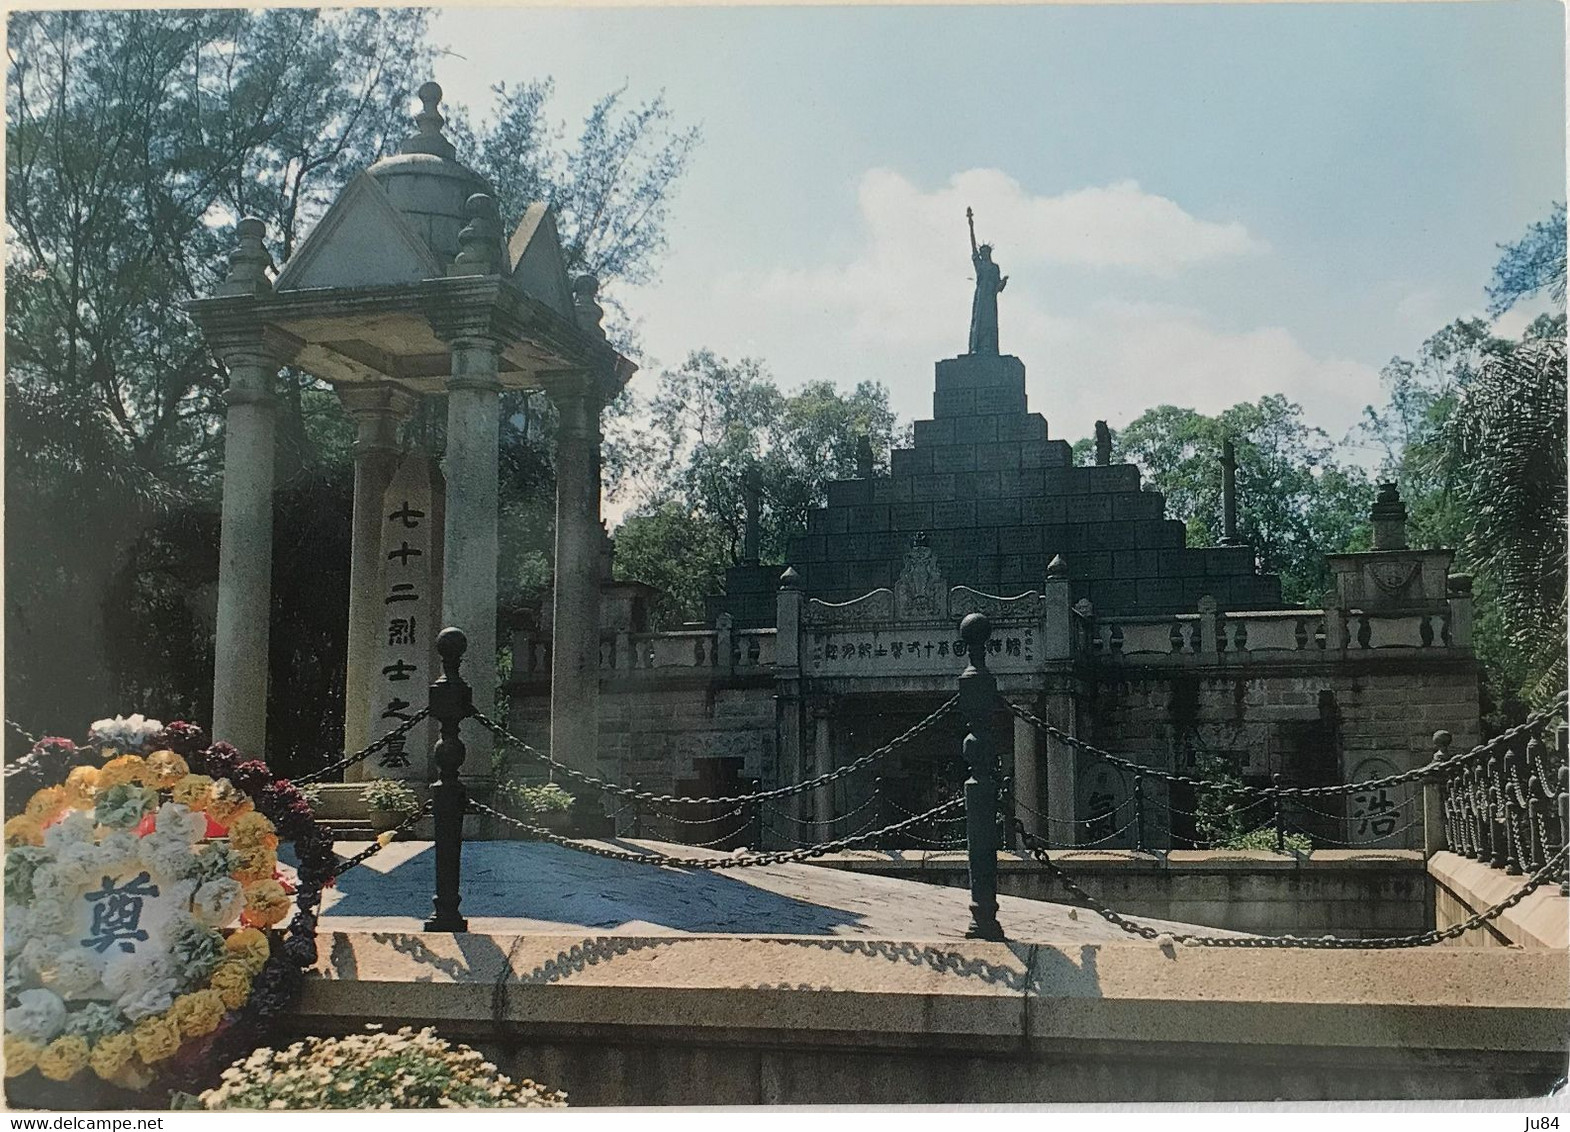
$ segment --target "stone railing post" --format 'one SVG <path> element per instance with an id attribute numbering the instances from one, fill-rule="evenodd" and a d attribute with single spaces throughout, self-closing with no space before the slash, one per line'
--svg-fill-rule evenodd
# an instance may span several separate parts
<path id="1" fill-rule="evenodd" d="M 716 619 L 716 628 L 714 665 L 722 676 L 729 676 L 733 673 L 735 658 L 735 642 L 732 616 L 728 613 L 720 613 Z"/>
<path id="2" fill-rule="evenodd" d="M 1422 791 L 1423 842 L 1425 858 L 1430 858 L 1447 847 L 1444 818 L 1444 807 L 1445 783 L 1436 775 L 1423 780 Z M 1435 749 L 1431 762 L 1437 762 L 1447 757 L 1453 737 L 1448 730 L 1439 730 L 1434 732 L 1432 739 Z"/>
<path id="3" fill-rule="evenodd" d="M 968 729 L 961 752 L 971 772 L 964 785 L 972 920 L 966 937 L 1001 941 L 1005 936 L 997 918 L 997 830 L 998 786 L 994 770 L 996 755 L 991 723 L 997 709 L 997 681 L 987 666 L 987 649 L 991 631 L 990 619 L 976 612 L 962 619 L 959 629 L 969 662 L 959 678 L 959 709 Z"/>
<path id="4" fill-rule="evenodd" d="M 1199 614 L 1198 627 L 1197 651 L 1202 655 L 1212 657 L 1218 653 L 1218 630 L 1219 626 L 1218 605 L 1216 598 L 1207 594 L 1200 598 L 1196 608 Z"/>
<path id="5" fill-rule="evenodd" d="M 467 932 L 467 920 L 460 915 L 463 822 L 469 799 L 461 775 L 467 749 L 460 733 L 461 721 L 474 713 L 472 691 L 460 674 L 460 665 L 467 647 L 467 636 L 457 628 L 446 628 L 438 635 L 437 646 L 444 674 L 429 687 L 429 710 L 440 726 L 440 737 L 435 746 L 436 779 L 432 788 L 435 835 L 435 876 L 434 915 L 423 925 L 427 932 Z"/>

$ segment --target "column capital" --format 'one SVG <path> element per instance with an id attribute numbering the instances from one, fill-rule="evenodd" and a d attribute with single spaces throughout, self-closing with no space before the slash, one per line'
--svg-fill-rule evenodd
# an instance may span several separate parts
<path id="1" fill-rule="evenodd" d="M 356 424 L 355 453 L 357 457 L 383 451 L 396 451 L 400 447 L 397 434 L 398 426 L 411 417 L 418 406 L 420 396 L 392 383 L 377 383 L 367 385 L 337 386 L 335 390 L 344 409 Z"/>

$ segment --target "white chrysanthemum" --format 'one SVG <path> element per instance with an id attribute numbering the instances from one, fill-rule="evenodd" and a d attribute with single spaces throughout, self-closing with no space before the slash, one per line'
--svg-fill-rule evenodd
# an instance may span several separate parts
<path id="1" fill-rule="evenodd" d="M 156 829 L 158 835 L 183 838 L 187 844 L 193 844 L 204 837 L 207 827 L 207 819 L 205 814 L 194 811 L 184 804 L 172 802 L 166 802 L 157 810 Z"/>
<path id="2" fill-rule="evenodd" d="M 163 982 L 177 979 L 178 975 L 173 960 L 167 955 L 156 952 L 111 953 L 104 967 L 101 978 L 106 990 L 117 997 Z"/>
<path id="3" fill-rule="evenodd" d="M 169 978 L 149 984 L 131 986 L 116 1002 L 116 1006 L 125 1017 L 133 1022 L 165 1012 L 173 1005 L 174 996 L 178 991 L 179 985 L 177 979 Z"/>
<path id="4" fill-rule="evenodd" d="M 41 979 L 48 987 L 67 999 L 82 996 L 99 986 L 103 960 L 97 954 L 75 945 L 69 945 L 48 959 L 40 973 Z"/>
<path id="5" fill-rule="evenodd" d="M 200 922 L 212 927 L 226 927 L 238 916 L 244 905 L 243 886 L 237 881 L 227 876 L 204 883 L 194 894 L 192 904 L 194 915 Z"/>
<path id="6" fill-rule="evenodd" d="M 57 852 L 52 868 L 59 878 L 62 887 L 79 888 L 91 885 L 103 875 L 99 865 L 98 847 L 90 842 L 75 842 L 64 847 Z"/>
<path id="7" fill-rule="evenodd" d="M 102 873 L 112 876 L 118 876 L 133 872 L 140 867 L 141 838 L 129 831 L 116 831 L 106 835 L 96 846 L 97 865 Z"/>
<path id="8" fill-rule="evenodd" d="M 29 939 L 26 929 L 25 910 L 7 907 L 5 911 L 3 941 L 4 939 L 4 955 L 8 959 L 18 956 Z"/>
<path id="9" fill-rule="evenodd" d="M 194 857 L 191 845 L 184 837 L 158 832 L 141 839 L 139 854 L 142 863 L 157 881 L 164 882 L 178 881 L 194 868 Z"/>
<path id="10" fill-rule="evenodd" d="M 61 870 L 55 861 L 38 866 L 32 877 L 32 901 L 45 900 L 53 900 L 63 902 L 74 899 L 83 889 L 81 885 L 70 880 L 68 871 Z"/>
<path id="11" fill-rule="evenodd" d="M 71 929 L 74 922 L 73 909 L 64 901 L 52 898 L 39 898 L 35 897 L 27 912 L 27 931 L 30 936 L 35 937 L 58 935 Z"/>
<path id="12" fill-rule="evenodd" d="M 74 810 L 43 831 L 44 847 L 58 853 L 73 844 L 90 844 L 94 841 L 95 820 L 92 810 Z"/>
<path id="13" fill-rule="evenodd" d="M 51 960 L 54 955 L 68 945 L 68 941 L 64 935 L 53 933 L 37 937 L 29 936 L 20 951 L 19 964 L 36 975 Z"/>
<path id="14" fill-rule="evenodd" d="M 95 746 L 111 746 L 128 752 L 142 750 L 163 727 L 162 721 L 146 718 L 140 712 L 127 717 L 106 718 L 94 722 L 89 733 L 89 744 Z"/>
<path id="15" fill-rule="evenodd" d="M 17 996 L 18 1006 L 5 1011 L 4 1024 L 8 1036 L 17 1036 L 42 1044 L 50 1041 L 60 1032 L 66 1021 L 67 1009 L 60 996 L 45 987 L 21 991 Z"/>

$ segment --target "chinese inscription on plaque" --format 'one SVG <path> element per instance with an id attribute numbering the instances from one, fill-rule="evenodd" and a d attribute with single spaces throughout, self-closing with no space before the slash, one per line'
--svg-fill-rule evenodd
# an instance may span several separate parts
<path id="1" fill-rule="evenodd" d="M 423 699 L 423 691 L 433 677 L 427 672 L 432 622 L 432 493 L 428 462 L 423 452 L 413 451 L 403 459 L 383 498 L 381 537 L 382 603 L 378 639 L 378 662 L 375 669 L 369 735 L 378 740 L 410 719 Z M 401 779 L 425 777 L 425 757 L 422 727 L 391 739 L 371 758 L 372 776 Z"/>

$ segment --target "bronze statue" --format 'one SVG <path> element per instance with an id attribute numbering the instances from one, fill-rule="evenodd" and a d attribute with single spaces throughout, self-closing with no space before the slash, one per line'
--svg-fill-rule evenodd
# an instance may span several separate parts
<path id="1" fill-rule="evenodd" d="M 976 274 L 968 353 L 997 355 L 999 351 L 997 297 L 1005 288 L 1009 277 L 1000 275 L 1000 269 L 991 259 L 992 248 L 990 244 L 977 245 L 974 228 L 973 211 L 967 207 L 967 220 L 969 224 L 973 263 Z"/>

